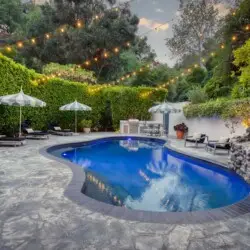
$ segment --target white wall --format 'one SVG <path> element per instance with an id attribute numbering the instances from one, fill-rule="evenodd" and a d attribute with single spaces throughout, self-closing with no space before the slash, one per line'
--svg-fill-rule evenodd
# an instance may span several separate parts
<path id="1" fill-rule="evenodd" d="M 224 137 L 235 135 L 241 135 L 245 133 L 245 128 L 239 123 L 234 134 L 230 135 L 230 130 L 225 126 L 225 122 L 223 120 L 216 118 L 204 118 L 186 119 L 182 111 L 181 113 L 170 113 L 169 122 L 169 135 L 175 137 L 176 133 L 173 128 L 174 125 L 184 122 L 188 127 L 189 129 L 189 133 L 187 134 L 191 135 L 195 132 L 199 132 L 208 135 L 210 140 L 217 139 L 218 139 L 222 136 L 226 136 Z M 159 121 L 163 122 L 163 115 L 159 113 L 155 114 L 153 114 L 153 120 Z M 174 107 L 182 110 L 183 106 L 184 106 L 188 103 L 184 102 L 186 103 L 174 103 L 173 105 Z"/>

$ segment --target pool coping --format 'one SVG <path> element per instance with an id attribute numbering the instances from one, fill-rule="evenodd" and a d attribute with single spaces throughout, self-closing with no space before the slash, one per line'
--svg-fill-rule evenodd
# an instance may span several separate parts
<path id="1" fill-rule="evenodd" d="M 250 212 L 250 194 L 244 199 L 231 205 L 219 208 L 201 211 L 187 212 L 156 212 L 137 210 L 133 210 L 123 207 L 116 206 L 92 199 L 81 192 L 84 183 L 86 178 L 85 172 L 78 165 L 58 157 L 51 154 L 52 151 L 67 147 L 72 148 L 82 146 L 98 140 L 129 137 L 130 138 L 145 138 L 167 142 L 167 139 L 156 137 L 125 135 L 124 136 L 118 135 L 116 136 L 107 136 L 76 142 L 71 142 L 52 145 L 43 148 L 39 150 L 40 154 L 47 158 L 61 163 L 69 167 L 73 173 L 71 181 L 65 189 L 64 194 L 67 198 L 81 206 L 83 206 L 92 211 L 100 213 L 105 215 L 114 217 L 119 219 L 135 221 L 147 223 L 174 224 L 197 224 L 230 219 Z M 166 143 L 165 145 L 168 149 L 195 159 L 197 159 L 215 164 L 219 167 L 226 168 L 225 164 L 194 155 L 190 155 L 190 153 L 186 153 L 181 150 L 178 150 Z"/>

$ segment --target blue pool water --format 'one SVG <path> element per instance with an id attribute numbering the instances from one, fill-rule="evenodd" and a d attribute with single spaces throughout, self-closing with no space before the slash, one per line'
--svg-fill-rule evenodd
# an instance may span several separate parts
<path id="1" fill-rule="evenodd" d="M 138 138 L 124 138 L 116 139 L 112 138 L 99 140 L 82 147 L 62 153 L 62 157 L 67 159 L 83 168 L 86 173 L 86 179 L 81 192 L 97 200 L 119 206 L 124 206 L 136 210 L 161 211 L 171 211 L 175 212 L 205 210 L 230 205 L 245 198 L 250 193 L 250 188 L 248 184 L 241 179 L 238 175 L 214 165 L 176 153 L 165 148 L 163 140 L 157 140 Z"/>

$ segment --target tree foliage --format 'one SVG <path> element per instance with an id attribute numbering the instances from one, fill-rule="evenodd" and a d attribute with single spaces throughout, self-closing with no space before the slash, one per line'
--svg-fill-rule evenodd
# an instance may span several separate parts
<path id="1" fill-rule="evenodd" d="M 43 73 L 47 75 L 51 75 L 58 76 L 59 74 L 60 78 L 61 78 L 72 81 L 88 83 L 92 84 L 97 82 L 93 72 L 77 67 L 77 65 L 67 64 L 69 65 L 62 65 L 55 63 L 50 63 L 46 65 L 45 65 L 43 69 Z"/>
<path id="2" fill-rule="evenodd" d="M 35 8 L 30 8 L 26 16 L 25 23 L 13 35 L 13 40 L 37 37 L 36 46 L 26 46 L 16 55 L 15 59 L 20 62 L 24 63 L 29 67 L 33 68 L 41 72 L 43 66 L 51 62 L 62 64 L 84 64 L 88 60 L 93 60 L 90 64 L 85 66 L 85 68 L 94 72 L 98 80 L 103 81 L 109 81 L 114 80 L 122 74 L 126 68 L 126 64 L 124 67 L 121 54 L 129 49 L 139 61 L 147 61 L 153 59 L 155 56 L 147 42 L 146 38 L 140 39 L 135 35 L 138 28 L 139 21 L 138 17 L 132 14 L 128 4 L 121 4 L 118 11 L 112 7 L 116 4 L 115 0 L 110 1 L 90 0 L 68 0 L 64 1 L 60 0 L 55 0 L 53 5 L 46 4 Z M 51 33 L 51 39 L 45 39 L 44 34 Z M 79 21 L 81 25 L 81 29 L 76 25 Z M 113 52 L 116 47 L 120 53 Z M 93 61 L 95 57 L 99 58 L 97 62 Z M 129 48 L 127 45 L 128 41 L 130 44 Z M 63 27 L 64 32 L 60 32 Z M 108 56 L 103 56 L 106 52 Z"/>
<path id="3" fill-rule="evenodd" d="M 187 3 L 184 7 L 177 23 L 173 25 L 173 37 L 166 40 L 166 44 L 169 48 L 173 55 L 179 57 L 188 54 L 193 53 L 198 55 L 200 64 L 201 66 L 201 60 L 204 43 L 215 34 L 217 24 L 218 16 L 218 12 L 215 8 L 213 4 L 208 1 L 200 0 L 195 0 Z"/>
<path id="4" fill-rule="evenodd" d="M 23 11 L 24 9 L 23 8 L 20 0 L 0 0 L 0 33 L 8 33 L 10 34 L 18 28 L 22 22 L 24 15 Z"/>

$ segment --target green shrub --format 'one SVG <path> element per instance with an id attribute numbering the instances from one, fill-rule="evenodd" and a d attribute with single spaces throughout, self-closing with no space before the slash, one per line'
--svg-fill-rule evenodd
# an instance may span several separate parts
<path id="1" fill-rule="evenodd" d="M 96 83 L 96 79 L 94 76 L 94 72 L 88 71 L 84 69 L 76 67 L 78 66 L 76 65 L 71 64 L 65 65 L 61 65 L 57 63 L 50 63 L 43 67 L 43 73 L 47 75 L 60 74 L 60 78 L 67 80 L 80 82 L 91 83 Z"/>
<path id="2" fill-rule="evenodd" d="M 201 86 L 197 86 L 192 89 L 188 91 L 187 96 L 188 96 L 188 100 L 193 104 L 203 103 L 207 101 L 208 97 L 206 93 L 203 88 L 199 87 Z"/>
<path id="3" fill-rule="evenodd" d="M 90 120 L 81 120 L 80 125 L 81 128 L 91 128 L 92 124 L 92 121 Z"/>
<path id="4" fill-rule="evenodd" d="M 235 58 L 234 62 L 233 62 L 235 66 L 239 67 L 239 70 L 241 74 L 239 77 L 239 81 L 234 87 L 232 91 L 232 97 L 234 98 L 238 98 L 249 97 L 250 95 L 250 39 L 246 42 L 247 43 L 233 52 Z"/>
<path id="5" fill-rule="evenodd" d="M 94 127 L 102 128 L 104 124 L 101 124 L 103 114 L 105 113 L 106 103 L 109 102 L 112 115 L 113 130 L 119 128 L 119 121 L 128 118 L 148 119 L 151 117 L 147 110 L 157 101 L 163 101 L 167 91 L 163 89 L 156 89 L 144 87 L 136 87 L 114 86 L 104 88 L 102 85 L 90 85 L 83 83 L 73 82 L 56 78 L 47 79 L 43 76 L 16 63 L 12 60 L 0 54 L 0 95 L 5 95 L 15 93 L 19 91 L 21 86 L 26 94 L 39 98 L 47 103 L 46 108 L 39 108 L 23 107 L 23 119 L 31 119 L 32 125 L 35 129 L 47 129 L 50 123 L 57 123 L 64 128 L 74 128 L 74 112 L 70 111 L 59 111 L 59 107 L 68 103 L 72 102 L 76 99 L 80 102 L 92 107 L 92 112 L 78 112 L 78 120 L 87 119 L 92 120 Z M 0 131 L 12 133 L 18 129 L 19 113 L 20 108 L 0 105 Z"/>
<path id="6" fill-rule="evenodd" d="M 222 98 L 215 100 L 211 100 L 205 103 L 197 104 L 190 104 L 185 106 L 184 109 L 184 114 L 187 118 L 206 117 L 221 117 L 222 119 L 226 119 L 230 118 L 237 117 L 244 119 L 245 119 L 246 114 L 244 112 L 244 118 L 240 111 L 238 110 L 242 110 L 242 107 L 246 107 L 250 105 L 250 98 L 240 99 L 230 99 Z"/>

